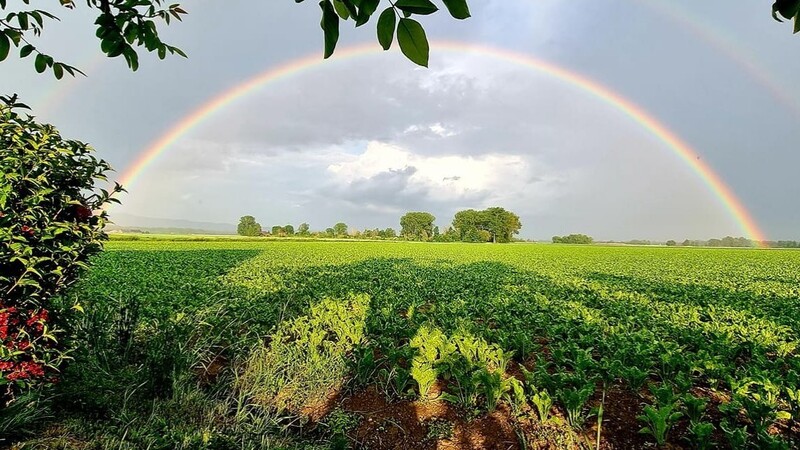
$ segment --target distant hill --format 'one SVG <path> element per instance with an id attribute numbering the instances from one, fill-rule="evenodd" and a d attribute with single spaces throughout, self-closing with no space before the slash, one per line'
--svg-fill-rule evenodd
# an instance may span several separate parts
<path id="1" fill-rule="evenodd" d="M 236 225 L 232 224 L 209 222 L 202 222 L 179 219 L 155 218 L 119 213 L 114 213 L 109 217 L 113 223 L 106 227 L 108 231 L 146 232 L 164 234 L 236 234 Z"/>

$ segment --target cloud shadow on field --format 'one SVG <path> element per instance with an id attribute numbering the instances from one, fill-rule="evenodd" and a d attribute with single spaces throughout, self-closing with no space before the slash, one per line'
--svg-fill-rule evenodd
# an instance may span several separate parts
<path id="1" fill-rule="evenodd" d="M 406 395 L 417 386 L 408 373 L 417 351 L 408 343 L 434 328 L 448 337 L 469 335 L 515 353 L 510 364 L 530 368 L 545 362 L 553 374 L 573 374 L 573 352 L 588 352 L 593 362 L 590 371 L 601 376 L 606 363 L 615 361 L 644 370 L 648 381 L 666 380 L 678 373 L 689 374 L 696 386 L 713 376 L 725 380 L 710 369 L 699 378 L 695 369 L 710 361 L 737 379 L 754 370 L 775 370 L 777 358 L 790 364 L 790 359 L 775 355 L 775 345 L 791 340 L 791 335 L 781 335 L 780 326 L 752 314 L 769 299 L 755 294 L 734 296 L 712 286 L 683 285 L 675 292 L 657 280 L 592 272 L 579 278 L 553 276 L 495 261 L 461 262 L 405 258 L 368 258 L 345 263 L 320 263 L 312 253 L 292 260 L 274 259 L 268 250 L 199 250 L 112 250 L 99 257 L 90 275 L 81 284 L 78 290 L 96 304 L 87 314 L 86 337 L 99 345 L 85 346 L 86 354 L 78 355 L 61 388 L 70 404 L 83 404 L 95 378 L 85 376 L 98 367 L 122 384 L 129 375 L 147 387 L 142 398 L 169 397 L 172 377 L 183 376 L 210 385 L 238 371 L 254 347 L 269 350 L 275 331 L 311 314 L 311 309 L 329 299 L 335 302 L 363 293 L 370 297 L 363 318 L 365 338 L 350 351 L 336 390 L 330 397 L 321 398 L 317 418 L 324 418 L 329 409 L 358 405 L 359 396 L 382 395 L 377 403 L 403 412 L 400 423 L 422 423 L 421 434 L 432 416 Z M 141 322 L 135 324 L 137 350 L 116 349 L 115 321 L 120 317 L 113 303 L 121 295 L 141 306 Z M 107 413 L 117 405 L 116 390 L 106 389 L 107 394 L 93 397 L 92 410 Z M 610 429 L 626 430 L 625 418 L 608 409 L 606 416 Z M 717 311 L 703 316 L 705 309 L 692 302 L 694 297 L 719 301 Z M 616 373 L 613 389 L 635 396 L 626 377 Z M 449 405 L 436 413 L 445 418 L 464 417 Z M 201 351 L 184 361 L 178 357 L 186 344 Z M 626 438 L 643 447 L 647 437 L 634 433 Z M 372 417 L 386 422 L 397 419 L 371 410 Z M 374 436 L 373 429 L 358 429 L 357 437 Z M 441 377 L 439 390 L 453 388 Z M 475 431 L 459 422 L 459 433 Z M 484 425 L 495 419 L 481 415 Z M 680 436 L 686 431 L 679 426 L 674 436 Z M 617 438 L 612 432 L 605 437 L 610 442 Z M 185 313 L 190 320 L 174 320 Z M 739 325 L 744 333 L 730 331 Z M 344 252 L 337 259 L 348 259 Z"/>
<path id="2" fill-rule="evenodd" d="M 754 319 L 741 324 L 747 333 L 733 339 L 731 317 L 753 317 L 748 310 L 764 303 L 762 298 L 750 295 L 752 305 L 735 310 L 730 304 L 719 305 L 718 313 L 696 321 L 688 320 L 698 309 L 688 298 L 730 299 L 708 286 L 684 286 L 679 295 L 669 296 L 666 286 L 659 286 L 651 280 L 594 273 L 588 277 L 601 285 L 593 286 L 522 270 L 507 264 L 489 261 L 458 263 L 450 261 L 417 261 L 407 258 L 373 258 L 346 264 L 324 264 L 300 267 L 279 266 L 252 277 L 246 289 L 249 295 L 280 313 L 279 317 L 285 321 L 307 314 L 310 307 L 324 298 L 345 298 L 351 294 L 368 294 L 371 300 L 366 319 L 366 343 L 356 350 L 356 355 L 375 354 L 375 370 L 408 370 L 416 351 L 408 345 L 424 326 L 437 328 L 447 336 L 465 332 L 514 352 L 514 362 L 523 366 L 540 356 L 549 359 L 555 371 L 570 372 L 569 363 L 551 359 L 552 352 L 567 351 L 574 345 L 584 349 L 590 348 L 595 358 L 607 358 L 626 364 L 642 364 L 653 380 L 666 379 L 678 373 L 690 374 L 707 362 L 710 354 L 714 362 L 744 370 L 765 369 L 770 363 L 763 357 L 773 352 L 775 344 L 789 341 L 792 336 L 785 335 L 768 341 L 763 337 L 780 328 L 775 322 Z M 393 394 L 396 407 L 410 407 L 402 398 L 404 390 L 417 386 L 411 381 Z M 651 292 L 660 292 L 661 298 L 644 298 Z M 370 379 L 366 383 L 374 390 L 379 380 Z M 680 355 L 665 362 L 665 355 Z M 647 441 L 641 435 L 627 438 Z M 618 389 L 625 385 L 618 376 Z M 722 376 L 709 371 L 708 377 Z M 243 264 L 258 263 L 258 258 Z"/>

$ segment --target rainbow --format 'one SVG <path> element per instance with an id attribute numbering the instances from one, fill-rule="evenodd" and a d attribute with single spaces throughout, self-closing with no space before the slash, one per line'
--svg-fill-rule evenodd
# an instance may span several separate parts
<path id="1" fill-rule="evenodd" d="M 735 38 L 722 31 L 713 29 L 706 23 L 675 1 L 647 0 L 642 2 L 659 14 L 680 25 L 691 34 L 704 41 L 717 51 L 725 56 L 740 67 L 752 79 L 769 92 L 775 101 L 785 107 L 800 119 L 800 105 L 796 102 L 797 98 L 791 95 L 794 91 L 793 87 L 787 83 L 777 79 L 772 73 L 760 64 L 759 57 L 751 52 L 745 52 L 745 46 L 735 42 Z"/>
<path id="2" fill-rule="evenodd" d="M 710 191 L 722 204 L 747 237 L 757 242 L 766 241 L 765 236 L 742 203 L 732 191 L 689 145 L 639 106 L 606 87 L 584 76 L 543 60 L 527 55 L 489 46 L 446 41 L 436 41 L 431 44 L 435 50 L 474 53 L 505 60 L 550 76 L 607 104 L 627 116 L 658 139 L 699 176 Z M 238 85 L 233 87 L 204 103 L 170 129 L 149 146 L 122 174 L 119 183 L 129 188 L 143 172 L 163 153 L 181 138 L 221 109 L 265 85 L 290 77 L 323 64 L 323 59 L 315 53 L 261 73 Z M 340 49 L 336 53 L 336 60 L 343 60 L 381 52 L 376 44 L 369 44 Z"/>

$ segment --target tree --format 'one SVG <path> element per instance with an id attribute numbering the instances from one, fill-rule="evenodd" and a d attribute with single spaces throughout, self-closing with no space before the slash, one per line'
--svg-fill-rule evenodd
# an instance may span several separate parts
<path id="1" fill-rule="evenodd" d="M 591 244 L 594 242 L 593 238 L 587 235 L 583 234 L 569 234 L 571 235 L 560 237 L 562 236 L 554 236 L 552 239 L 553 243 L 574 244 Z"/>
<path id="2" fill-rule="evenodd" d="M 395 230 L 392 228 L 386 228 L 385 232 L 384 230 L 385 237 L 389 239 L 393 239 L 397 237 L 397 235 L 396 230 Z"/>
<path id="3" fill-rule="evenodd" d="M 183 50 L 161 41 L 158 23 L 169 25 L 172 20 L 182 21 L 187 12 L 178 4 L 171 4 L 166 8 L 164 0 L 86 0 L 87 7 L 98 10 L 96 35 L 100 40 L 101 51 L 108 57 L 123 57 L 132 71 L 138 70 L 138 50 L 142 48 L 149 52 L 155 52 L 161 60 L 168 54 L 187 57 Z M 12 46 L 19 49 L 19 57 L 24 58 L 34 54 L 34 66 L 38 74 L 50 69 L 58 80 L 66 73 L 73 75 L 84 72 L 43 52 L 31 43 L 30 38 L 42 34 L 47 20 L 60 20 L 51 12 L 40 9 L 9 7 L 6 0 L 1 0 L 0 11 L 5 13 L 0 21 L 0 62 L 6 59 Z M 387 51 L 396 37 L 401 50 L 406 57 L 418 65 L 427 66 L 429 58 L 429 46 L 423 26 L 412 17 L 436 13 L 440 9 L 429 0 L 385 0 L 388 7 L 381 12 L 376 24 L 378 44 Z M 378 10 L 382 0 L 322 0 L 319 4 L 322 11 L 321 27 L 323 32 L 324 59 L 332 55 L 338 42 L 340 22 L 352 20 L 357 28 L 368 23 Z M 466 0 L 441 0 L 452 17 L 463 20 L 471 16 Z M 75 0 L 59 0 L 60 6 L 73 10 L 76 6 Z"/>
<path id="4" fill-rule="evenodd" d="M 514 234 L 518 234 L 522 226 L 518 215 L 499 207 L 493 207 L 482 212 L 486 229 L 491 235 L 492 242 L 499 242 L 504 243 L 511 242 Z"/>
<path id="5" fill-rule="evenodd" d="M 433 222 L 435 221 L 435 217 L 431 214 L 426 212 L 408 212 L 400 218 L 401 234 L 404 238 L 411 240 L 427 240 L 433 233 Z"/>
<path id="6" fill-rule="evenodd" d="M 666 242 L 666 246 L 677 246 L 677 242 L 674 240 L 669 240 Z"/>
<path id="7" fill-rule="evenodd" d="M 276 236 L 280 236 L 284 235 L 284 231 L 282 226 L 276 225 L 271 228 L 271 235 Z"/>
<path id="8" fill-rule="evenodd" d="M 441 235 L 440 240 L 443 242 L 455 242 L 461 240 L 457 230 L 455 228 L 448 226 L 445 230 L 445 232 Z"/>
<path id="9" fill-rule="evenodd" d="M 307 236 L 310 234 L 309 229 L 310 231 L 310 227 L 308 223 L 301 223 L 298 228 L 298 234 L 302 236 Z"/>
<path id="10" fill-rule="evenodd" d="M 342 222 L 338 222 L 340 223 L 335 224 L 332 230 L 333 230 L 333 235 L 336 237 L 344 237 L 348 235 L 348 225 Z"/>
<path id="11" fill-rule="evenodd" d="M 333 237 L 335 236 L 335 232 L 334 228 L 327 228 L 325 231 L 326 238 L 327 237 Z"/>
<path id="12" fill-rule="evenodd" d="M 248 215 L 246 216 L 242 216 L 239 223 L 237 227 L 237 234 L 244 236 L 260 236 L 262 233 L 262 228 L 260 224 L 256 222 L 255 217 Z"/>
<path id="13" fill-rule="evenodd" d="M 459 236 L 459 240 L 467 242 L 474 242 L 474 240 L 469 240 L 476 237 L 478 229 L 483 229 L 486 227 L 484 215 L 480 212 L 473 209 L 468 209 L 457 212 L 452 223 L 453 227 L 457 232 Z"/>
<path id="14" fill-rule="evenodd" d="M 293 225 L 289 224 L 283 227 L 283 231 L 285 235 L 291 236 L 295 234 L 295 231 Z"/>
<path id="15" fill-rule="evenodd" d="M 505 243 L 509 242 L 513 239 L 513 235 L 518 234 L 522 226 L 518 215 L 499 207 L 493 207 L 485 210 L 479 211 L 472 209 L 460 211 L 456 213 L 452 224 L 461 241 L 470 242 L 484 242 L 488 241 Z M 483 230 L 489 233 L 489 238 L 484 240 Z"/>
<path id="16" fill-rule="evenodd" d="M 100 252 L 107 237 L 103 230 L 107 220 L 106 205 L 119 202 L 111 196 L 124 190 L 117 184 L 109 191 L 98 188 L 96 183 L 107 181 L 106 175 L 111 169 L 107 162 L 94 156 L 94 150 L 85 143 L 64 139 L 54 126 L 37 122 L 34 117 L 16 112 L 28 107 L 17 102 L 16 97 L 0 97 L 0 249 L 0 383 L 0 405 L 7 406 L 20 391 L 43 385 L 54 379 L 66 357 L 63 340 L 59 344 L 61 332 L 52 325 L 53 316 L 62 316 L 67 311 L 57 308 L 54 299 L 77 281 L 92 257 Z"/>

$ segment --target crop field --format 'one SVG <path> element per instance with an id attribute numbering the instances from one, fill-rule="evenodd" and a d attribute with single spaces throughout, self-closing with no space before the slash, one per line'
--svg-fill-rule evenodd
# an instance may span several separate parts
<path id="1" fill-rule="evenodd" d="M 443 448 L 616 448 L 797 448 L 800 443 L 800 263 L 799 251 L 541 245 L 537 244 L 482 245 L 373 242 L 209 242 L 119 241 L 110 243 L 84 279 L 62 302 L 79 325 L 65 338 L 80 343 L 50 405 L 55 414 L 25 443 L 32 448 Z"/>

